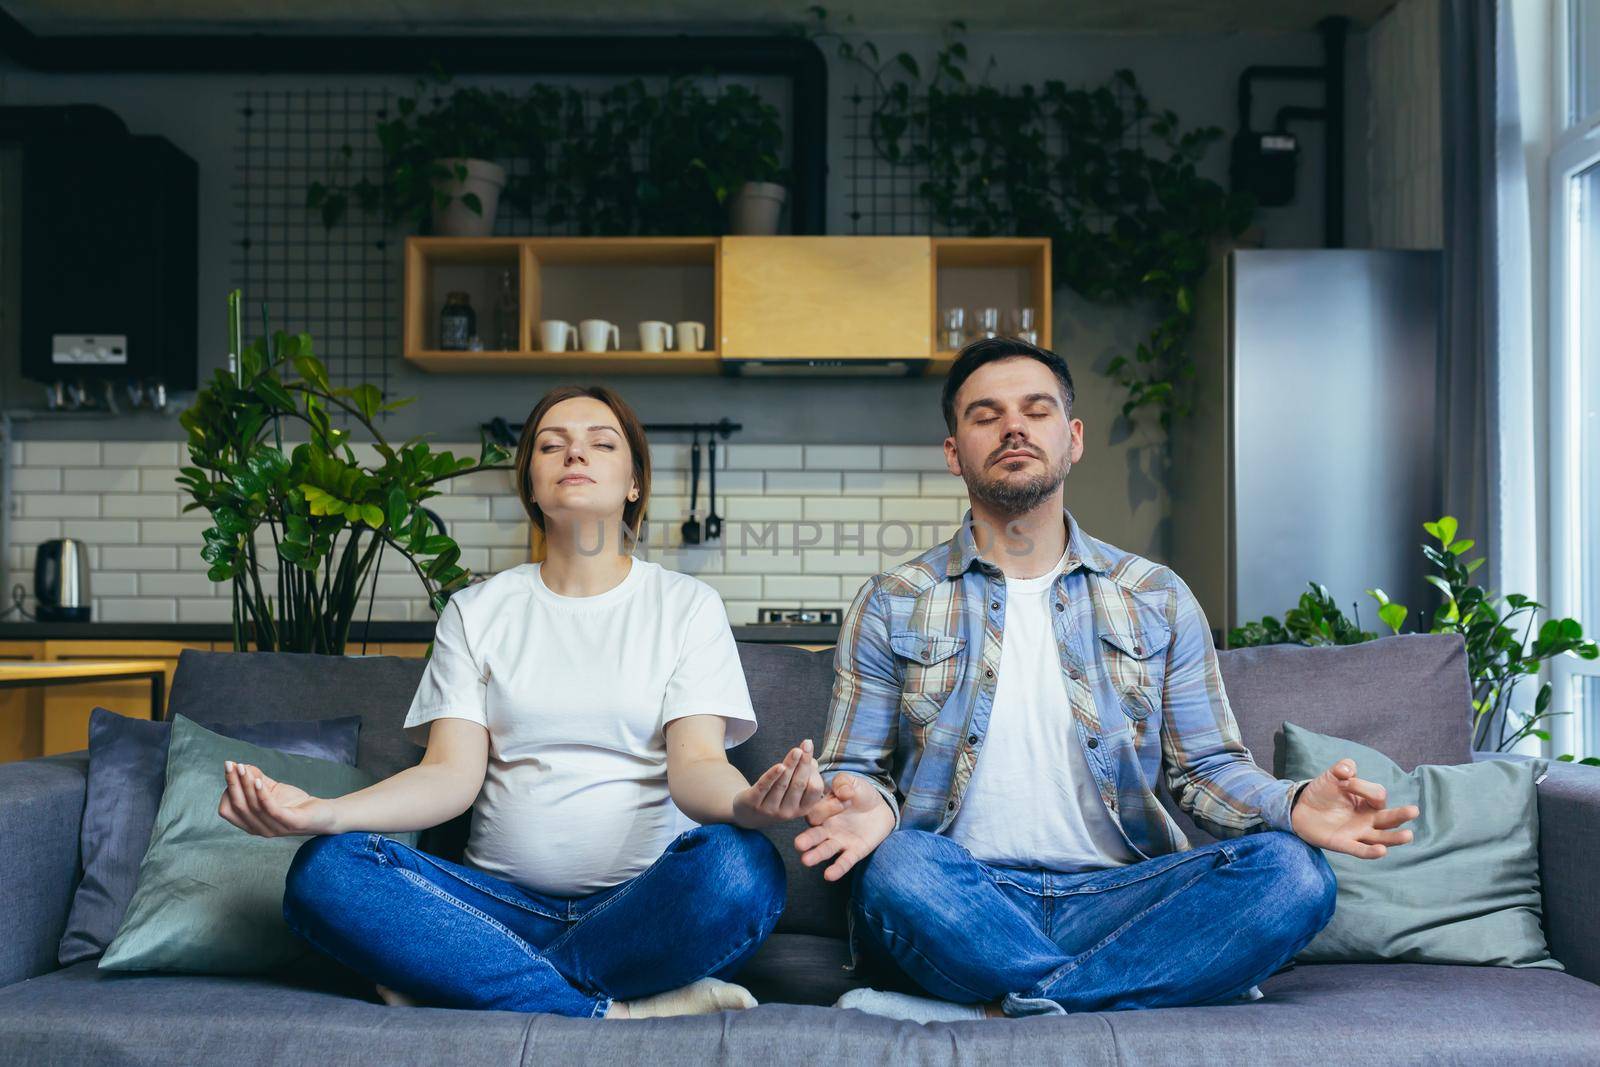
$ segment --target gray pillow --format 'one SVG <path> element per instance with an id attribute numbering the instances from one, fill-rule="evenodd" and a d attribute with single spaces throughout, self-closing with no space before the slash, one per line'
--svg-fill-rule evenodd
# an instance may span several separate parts
<path id="1" fill-rule="evenodd" d="M 1419 817 L 1403 825 L 1413 831 L 1413 839 L 1372 860 L 1323 849 L 1338 882 L 1336 910 L 1329 923 L 1294 959 L 1303 962 L 1388 961 L 1566 969 L 1550 956 L 1541 925 L 1542 902 L 1539 873 L 1536 780 L 1547 767 L 1543 760 L 1418 765 L 1409 774 L 1373 748 L 1284 722 L 1286 778 L 1313 778 L 1343 757 L 1356 761 L 1358 777 L 1384 786 L 1387 806 L 1418 805 Z"/>
<path id="2" fill-rule="evenodd" d="M 217 809 L 225 784 L 224 759 L 252 763 L 271 777 L 294 784 L 314 795 L 333 798 L 376 782 L 372 774 L 336 762 L 280 752 L 213 733 L 181 715 L 173 720 L 164 789 L 149 848 L 140 866 L 137 887 L 122 924 L 98 965 L 104 970 L 152 970 L 223 974 L 270 973 L 312 956 L 312 948 L 290 930 L 281 917 L 286 870 L 306 836 L 257 837 L 222 819 Z M 414 844 L 416 834 L 395 834 L 395 838 Z"/>
<path id="3" fill-rule="evenodd" d="M 79 844 L 83 874 L 76 890 L 57 954 L 63 966 L 100 955 L 116 934 L 135 891 L 140 863 L 148 846 L 164 787 L 171 723 L 134 719 L 97 707 L 92 710 L 89 727 L 89 773 Z M 361 719 L 359 715 L 319 720 L 205 724 L 218 733 L 272 749 L 354 765 Z"/>

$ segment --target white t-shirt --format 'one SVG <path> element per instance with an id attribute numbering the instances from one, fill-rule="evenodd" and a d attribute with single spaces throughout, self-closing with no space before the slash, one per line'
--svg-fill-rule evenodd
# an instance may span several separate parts
<path id="1" fill-rule="evenodd" d="M 1059 657 L 1051 605 L 1052 585 L 1066 562 L 1066 551 L 1057 565 L 1044 575 L 1028 579 L 1007 578 L 1000 669 L 989 722 L 973 773 L 948 834 L 980 860 L 1000 866 L 1038 867 L 1065 872 L 1113 867 L 1139 862 L 1141 857 L 1126 842 L 1100 796 L 1075 728 Z"/>
<path id="2" fill-rule="evenodd" d="M 556 594 L 542 583 L 539 563 L 522 564 L 455 592 L 438 621 L 432 655 L 404 723 L 408 738 L 425 746 L 429 721 L 444 717 L 466 718 L 489 728 L 490 750 L 485 783 L 476 801 L 464 862 L 536 891 L 555 896 L 584 896 L 627 880 L 649 867 L 679 833 L 696 825 L 672 803 L 668 788 L 664 725 L 683 716 L 712 713 L 726 719 L 725 747 L 731 748 L 755 733 L 755 718 L 734 638 L 720 596 L 705 582 L 634 556 L 624 581 L 597 596 L 573 597 Z"/>

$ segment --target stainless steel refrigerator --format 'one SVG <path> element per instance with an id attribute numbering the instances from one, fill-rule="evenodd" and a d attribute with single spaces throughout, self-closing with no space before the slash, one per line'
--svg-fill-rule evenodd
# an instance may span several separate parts
<path id="1" fill-rule="evenodd" d="M 1441 312 L 1441 255 L 1435 251 L 1233 249 L 1209 271 L 1197 294 L 1193 411 L 1173 419 L 1168 560 L 1201 602 L 1220 648 L 1232 627 L 1270 614 L 1281 620 L 1313 580 L 1325 585 L 1344 613 L 1380 635 L 1388 634 L 1366 589 L 1379 588 L 1410 609 L 1405 630 L 1430 615 L 1439 595 L 1424 580 L 1423 523 L 1440 515 L 1435 403 Z"/>

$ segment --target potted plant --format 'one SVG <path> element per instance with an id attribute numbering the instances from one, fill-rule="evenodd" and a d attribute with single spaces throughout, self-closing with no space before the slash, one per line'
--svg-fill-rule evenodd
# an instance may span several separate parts
<path id="1" fill-rule="evenodd" d="M 1550 682 L 1541 683 L 1530 714 L 1512 707 L 1512 694 L 1523 677 L 1538 674 L 1540 662 L 1564 654 L 1590 660 L 1600 658 L 1600 645 L 1584 636 L 1581 624 L 1573 618 L 1548 619 L 1534 632 L 1534 613 L 1544 605 L 1521 594 L 1497 595 L 1473 583 L 1471 575 L 1484 561 L 1483 556 L 1464 562 L 1461 557 L 1476 544 L 1472 539 L 1456 539 L 1457 519 L 1447 515 L 1423 527 L 1440 544 L 1423 546 L 1424 555 L 1438 572 L 1425 579 L 1444 595 L 1435 611 L 1427 633 L 1459 632 L 1464 638 L 1472 687 L 1472 748 L 1506 753 L 1526 736 L 1550 741 L 1550 732 L 1539 725 L 1543 719 L 1572 713 L 1550 711 L 1554 688 Z M 1281 621 L 1271 615 L 1229 630 L 1228 648 L 1290 643 L 1318 646 L 1355 644 L 1377 639 L 1377 635 L 1350 621 L 1321 584 L 1310 581 L 1310 589 Z M 1365 591 L 1379 603 L 1378 618 L 1398 635 L 1409 609 L 1389 598 L 1381 588 Z M 1600 756 L 1577 761 L 1589 765 L 1600 765 Z M 1556 759 L 1571 762 L 1572 754 L 1562 754 Z M 1509 735 L 1515 717 L 1521 720 Z"/>
<path id="2" fill-rule="evenodd" d="M 406 222 L 420 229 L 427 222 L 434 234 L 453 236 L 484 236 L 492 233 L 500 196 L 508 181 L 506 169 L 494 160 L 531 149 L 519 136 L 516 118 L 522 113 L 519 100 L 503 90 L 469 87 L 443 92 L 449 78 L 437 69 L 431 80 L 419 80 L 415 96 L 397 99 L 397 116 L 381 120 L 376 128 L 385 158 L 381 184 L 364 177 L 356 181 L 313 182 L 307 191 L 307 207 L 320 210 L 325 225 L 330 228 L 341 219 L 353 197 L 366 210 L 382 209 L 388 223 Z M 354 154 L 349 144 L 341 148 L 341 162 L 347 167 Z"/>
<path id="3" fill-rule="evenodd" d="M 783 139 L 775 111 L 748 87 L 732 85 L 704 104 L 702 120 L 705 140 L 691 165 L 705 172 L 718 202 L 728 207 L 728 232 L 737 235 L 776 235 L 790 173 L 778 161 Z"/>
<path id="4" fill-rule="evenodd" d="M 441 613 L 451 594 L 471 581 L 471 572 L 458 564 L 460 549 L 450 537 L 436 532 L 423 502 L 439 493 L 439 482 L 502 463 L 511 453 L 485 439 L 477 459 L 432 451 L 420 438 L 392 447 L 374 424 L 375 415 L 401 407 L 415 398 L 386 401 L 377 386 L 333 387 L 308 335 L 278 332 L 241 347 L 238 290 L 229 295 L 230 369 L 220 369 L 179 418 L 188 435 L 189 462 L 177 480 L 194 498 L 183 510 L 206 509 L 215 524 L 203 533 L 209 578 L 233 584 L 232 618 L 235 650 L 285 651 L 342 654 L 363 591 L 386 550 L 395 550 L 411 565 L 433 610 Z M 330 412 L 344 411 L 369 432 L 383 465 L 372 469 L 362 466 L 348 443 L 349 431 L 333 427 Z M 277 558 L 275 600 L 261 577 L 262 527 Z M 305 425 L 310 439 L 285 453 L 282 428 L 285 421 Z"/>

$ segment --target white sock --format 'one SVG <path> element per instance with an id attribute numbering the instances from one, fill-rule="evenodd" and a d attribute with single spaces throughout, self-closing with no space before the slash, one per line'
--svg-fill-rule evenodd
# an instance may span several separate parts
<path id="1" fill-rule="evenodd" d="M 1253 985 L 1246 991 L 1240 995 L 1239 1000 L 1244 1001 L 1252 1001 L 1264 998 L 1264 994 L 1260 989 L 1258 985 Z"/>
<path id="2" fill-rule="evenodd" d="M 418 1001 L 408 995 L 396 991 L 375 982 L 375 989 L 384 1002 L 390 1006 L 418 1006 Z"/>
<path id="3" fill-rule="evenodd" d="M 716 1013 L 726 1010 L 740 1010 L 755 1007 L 758 1003 L 746 988 L 736 984 L 708 977 L 679 988 L 641 999 L 623 1002 L 630 1018 L 656 1017 Z"/>
<path id="4" fill-rule="evenodd" d="M 983 1004 L 962 1004 L 944 1000 L 870 988 L 857 988 L 846 993 L 833 1004 L 837 1008 L 852 1008 L 865 1012 L 903 1020 L 925 1023 L 939 1021 L 956 1021 L 987 1018 Z"/>

